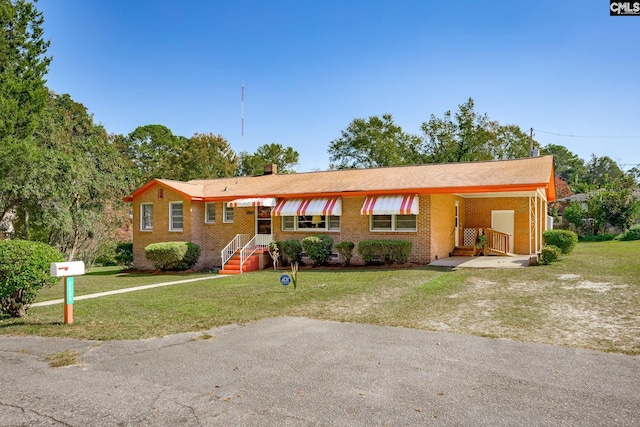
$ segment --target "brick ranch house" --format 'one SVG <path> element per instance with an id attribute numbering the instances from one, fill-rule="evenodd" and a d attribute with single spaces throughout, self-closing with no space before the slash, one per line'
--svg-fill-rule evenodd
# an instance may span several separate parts
<path id="1" fill-rule="evenodd" d="M 371 239 L 407 240 L 412 242 L 411 262 L 423 264 L 456 254 L 473 253 L 478 234 L 488 237 L 488 253 L 498 255 L 521 254 L 538 255 L 542 244 L 542 233 L 547 227 L 547 204 L 555 200 L 553 156 L 545 156 L 511 160 L 465 163 L 453 163 L 286 174 L 277 174 L 274 165 L 267 165 L 264 176 L 194 180 L 186 182 L 152 179 L 123 200 L 132 203 L 134 268 L 153 268 L 144 255 L 144 248 L 151 243 L 170 241 L 190 241 L 201 246 L 201 255 L 195 269 L 222 268 L 229 271 L 230 256 L 241 253 L 245 271 L 249 271 L 249 260 L 256 258 L 255 251 L 265 247 L 271 240 L 302 239 L 308 235 L 329 234 L 336 243 L 344 241 L 358 242 Z M 355 250 L 353 264 L 363 263 Z"/>

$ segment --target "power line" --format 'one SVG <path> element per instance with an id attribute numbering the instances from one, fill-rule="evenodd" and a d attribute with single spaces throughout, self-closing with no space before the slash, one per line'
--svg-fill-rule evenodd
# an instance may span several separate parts
<path id="1" fill-rule="evenodd" d="M 621 138 L 640 138 L 640 136 L 603 136 L 583 135 L 579 135 L 563 134 L 545 131 L 537 129 L 534 129 L 535 132 L 539 132 L 552 135 L 564 137 L 581 138 L 604 138 L 608 139 Z"/>

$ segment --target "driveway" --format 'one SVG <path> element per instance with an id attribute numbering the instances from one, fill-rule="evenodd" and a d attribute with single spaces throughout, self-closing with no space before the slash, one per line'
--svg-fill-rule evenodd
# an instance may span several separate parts
<path id="1" fill-rule="evenodd" d="M 116 341 L 102 342 L 44 338 L 0 336 L 0 426 L 28 425 L 35 426 L 219 425 L 310 425 L 370 426 L 427 425 L 454 426 L 467 425 L 514 426 L 519 425 L 640 426 L 640 358 L 560 347 L 415 330 L 282 317 L 208 331 L 211 338 L 194 333 L 140 341 Z M 50 353 L 74 349 L 81 354 L 79 365 L 51 369 L 44 359 Z"/>

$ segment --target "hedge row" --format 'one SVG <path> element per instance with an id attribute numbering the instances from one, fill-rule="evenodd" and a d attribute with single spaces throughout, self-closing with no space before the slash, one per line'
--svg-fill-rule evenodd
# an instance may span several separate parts
<path id="1" fill-rule="evenodd" d="M 365 240 L 358 243 L 358 251 L 363 258 L 366 264 L 370 264 L 376 262 L 381 262 L 385 264 L 390 264 L 395 263 L 402 264 L 408 262 L 412 249 L 412 242 L 399 240 Z"/>

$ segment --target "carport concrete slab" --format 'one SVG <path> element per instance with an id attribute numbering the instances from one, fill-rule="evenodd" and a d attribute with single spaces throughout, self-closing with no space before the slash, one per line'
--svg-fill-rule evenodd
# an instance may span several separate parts
<path id="1" fill-rule="evenodd" d="M 450 257 L 435 261 L 429 264 L 431 266 L 458 268 L 521 268 L 529 266 L 530 260 L 530 255 L 514 255 L 512 256 L 487 256 L 465 257 Z"/>

